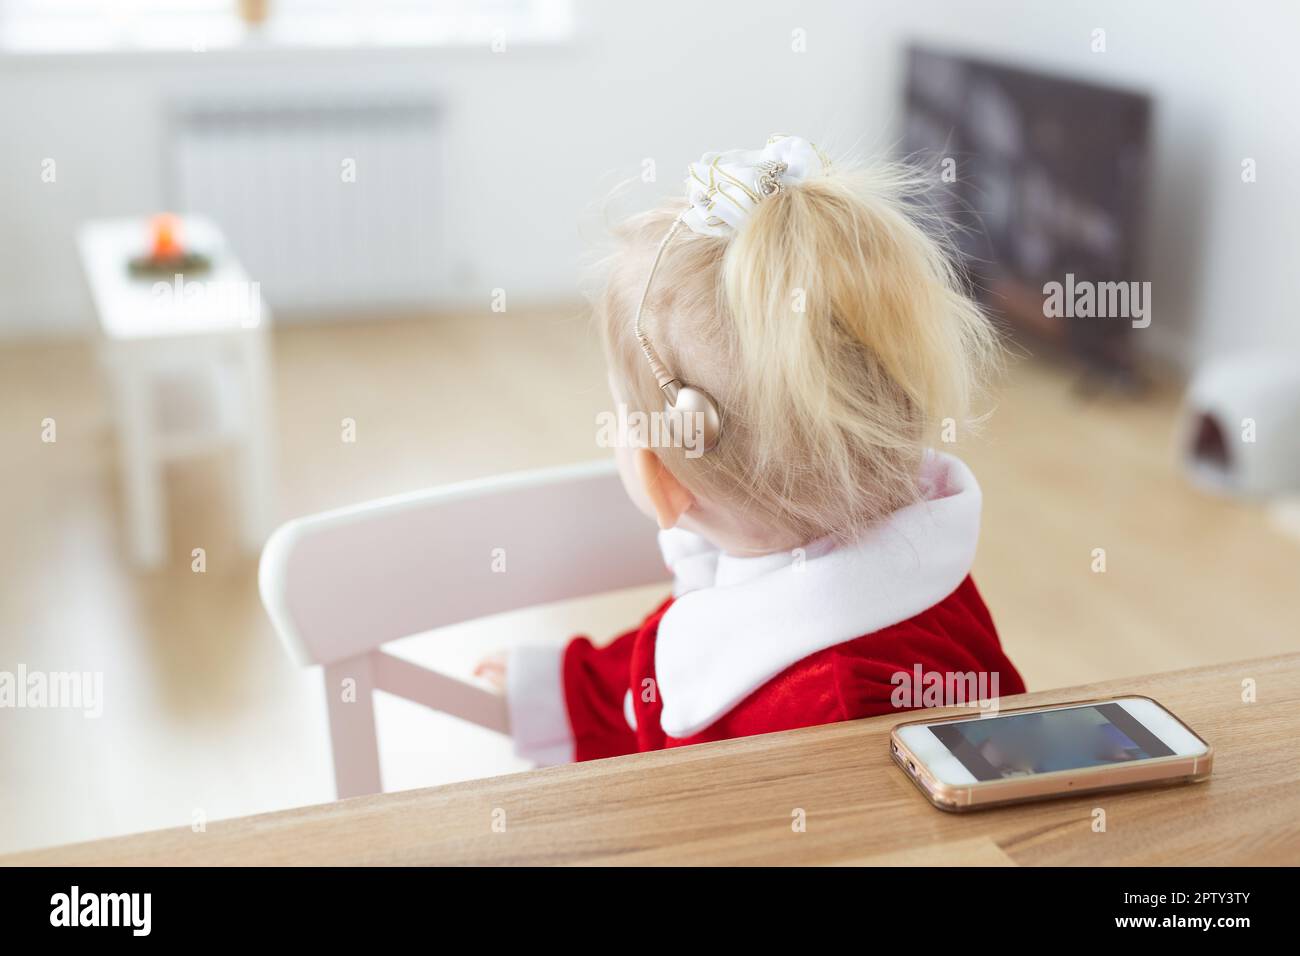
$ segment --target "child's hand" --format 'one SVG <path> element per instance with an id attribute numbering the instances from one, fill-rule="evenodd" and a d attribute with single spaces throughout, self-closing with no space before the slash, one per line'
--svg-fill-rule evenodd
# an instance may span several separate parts
<path id="1" fill-rule="evenodd" d="M 474 676 L 482 678 L 492 685 L 495 690 L 501 693 L 505 693 L 506 681 L 506 654 L 502 651 L 486 657 L 479 662 L 474 671 Z"/>

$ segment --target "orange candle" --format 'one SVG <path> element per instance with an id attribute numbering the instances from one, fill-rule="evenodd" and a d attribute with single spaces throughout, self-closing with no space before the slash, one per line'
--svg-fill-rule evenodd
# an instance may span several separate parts
<path id="1" fill-rule="evenodd" d="M 179 221 L 173 214 L 163 213 L 153 217 L 151 221 L 152 244 L 151 257 L 155 259 L 172 259 L 179 258 L 184 254 L 178 240 L 179 228 Z"/>

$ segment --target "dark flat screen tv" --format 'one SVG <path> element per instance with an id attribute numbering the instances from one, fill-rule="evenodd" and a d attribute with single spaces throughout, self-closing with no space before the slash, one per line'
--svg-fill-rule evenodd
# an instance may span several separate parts
<path id="1" fill-rule="evenodd" d="M 1113 370 L 1132 370 L 1134 321 L 1115 316 L 1065 314 L 1043 289 L 1054 282 L 1069 290 L 1083 285 L 1142 281 L 1141 231 L 1149 149 L 1151 101 L 1145 94 L 1088 83 L 914 45 L 908 51 L 902 148 L 907 158 L 933 171 L 938 184 L 934 200 L 946 219 L 956 226 L 953 235 L 978 295 L 986 307 L 1016 338 L 1054 341 L 1089 364 Z"/>

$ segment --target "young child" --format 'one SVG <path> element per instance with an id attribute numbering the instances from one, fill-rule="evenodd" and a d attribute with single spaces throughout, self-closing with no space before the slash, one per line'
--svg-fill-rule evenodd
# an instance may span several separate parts
<path id="1" fill-rule="evenodd" d="M 597 303 L 615 401 L 647 417 L 666 416 L 684 440 L 618 450 L 619 470 L 632 501 L 658 521 L 663 558 L 675 577 L 673 595 L 633 629 L 600 649 L 581 636 L 561 648 L 526 647 L 482 664 L 478 672 L 505 689 L 517 752 L 541 764 L 584 760 L 897 712 L 920 702 L 919 674 L 978 682 L 988 697 L 1024 692 L 1023 681 L 1003 652 L 992 620 L 969 574 L 978 535 L 981 495 L 973 475 L 958 459 L 929 448 L 941 428 L 963 422 L 974 387 L 998 346 L 980 309 L 967 298 L 943 249 L 917 222 L 906 204 L 907 178 L 894 171 L 838 169 L 805 139 L 774 136 L 762 150 L 707 154 L 689 168 L 686 199 L 635 218 L 619 231 L 604 293 Z"/>

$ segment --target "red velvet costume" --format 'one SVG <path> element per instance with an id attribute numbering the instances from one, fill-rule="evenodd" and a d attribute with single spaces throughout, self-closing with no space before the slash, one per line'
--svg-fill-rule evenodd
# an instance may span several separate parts
<path id="1" fill-rule="evenodd" d="M 810 545 L 806 552 L 740 559 L 721 555 L 700 537 L 674 530 L 661 536 L 667 562 L 677 575 L 677 597 L 666 601 L 638 626 L 600 649 L 580 637 L 563 648 L 523 648 L 512 654 L 507 671 L 512 724 L 519 752 L 543 764 L 599 758 L 904 711 L 920 704 L 917 671 L 941 681 L 960 675 L 985 698 L 1024 692 L 1024 682 L 1002 650 L 993 621 L 968 572 L 978 534 L 979 490 L 968 470 L 958 460 L 937 454 L 928 461 L 925 476 L 926 499 L 890 517 L 855 546 Z"/>

